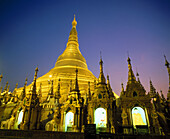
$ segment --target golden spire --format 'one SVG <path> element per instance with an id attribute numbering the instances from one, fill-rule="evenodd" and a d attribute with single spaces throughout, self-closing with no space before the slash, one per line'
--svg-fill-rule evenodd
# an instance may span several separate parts
<path id="1" fill-rule="evenodd" d="M 165 55 L 164 54 L 165 60 L 165 65 L 167 68 L 169 76 L 169 93 L 170 91 L 170 71 L 169 62 L 167 60 Z"/>
<path id="2" fill-rule="evenodd" d="M 136 81 L 136 79 L 133 72 L 131 64 L 131 60 L 128 56 L 127 62 L 128 60 L 128 70 L 129 68 L 128 75 L 128 82 Z"/>
<path id="3" fill-rule="evenodd" d="M 103 63 L 101 53 L 100 51 L 100 63 L 99 61 L 100 67 L 100 74 L 98 80 L 99 85 L 100 83 L 105 84 L 106 82 L 103 71 Z"/>
<path id="4" fill-rule="evenodd" d="M 73 43 L 72 41 L 79 43 L 78 42 L 77 32 L 76 28 L 77 22 L 75 18 L 75 14 L 74 16 L 74 20 L 72 22 L 72 29 L 70 33 L 69 39 L 67 45 L 68 45 L 70 41 Z"/>
<path id="5" fill-rule="evenodd" d="M 169 62 L 167 60 L 165 55 L 164 54 L 165 62 L 165 67 L 166 65 L 168 69 L 169 67 Z"/>
<path id="6" fill-rule="evenodd" d="M 75 15 L 72 23 L 72 29 L 71 29 L 67 44 L 65 51 L 59 56 L 55 65 L 55 67 L 68 67 L 69 64 L 69 67 L 74 67 L 72 66 L 76 67 L 76 66 L 86 69 L 88 69 L 87 66 L 85 58 L 83 57 L 79 49 L 78 37 L 76 28 L 77 22 L 75 18 Z"/>
<path id="7" fill-rule="evenodd" d="M 153 85 L 151 79 L 150 81 L 150 91 L 149 93 L 152 99 L 153 98 L 156 96 L 156 90 Z"/>
<path id="8" fill-rule="evenodd" d="M 76 67 L 76 77 L 75 81 L 74 90 L 79 91 L 78 80 L 78 69 Z"/>
<path id="9" fill-rule="evenodd" d="M 124 92 L 124 86 L 122 82 L 121 84 L 122 88 L 121 91 Z"/>
<path id="10" fill-rule="evenodd" d="M 72 22 L 72 26 L 76 28 L 77 22 L 75 17 L 75 13 L 74 15 L 74 20 Z"/>
<path id="11" fill-rule="evenodd" d="M 38 68 L 38 66 L 35 70 L 34 80 L 36 80 L 37 76 Z"/>
<path id="12" fill-rule="evenodd" d="M 121 91 L 121 96 L 125 95 L 124 88 L 124 86 L 122 82 L 121 84 L 121 88 L 122 86 Z"/>
<path id="13" fill-rule="evenodd" d="M 110 84 L 109 75 L 107 75 L 107 86 L 110 92 L 111 91 L 112 93 L 112 89 Z"/>
<path id="14" fill-rule="evenodd" d="M 32 91 L 31 89 L 32 94 L 31 94 L 33 97 L 34 100 L 37 96 L 36 91 L 36 82 L 38 70 L 38 66 L 35 70 L 34 81 L 33 79 Z"/>
<path id="15" fill-rule="evenodd" d="M 18 86 L 18 83 L 16 83 L 16 88 L 15 86 L 16 90 Z"/>
<path id="16" fill-rule="evenodd" d="M 169 87 L 167 97 L 167 101 L 170 102 L 170 71 L 169 62 L 167 60 L 165 55 L 164 54 L 165 60 L 165 65 L 167 68 L 169 76 Z"/>

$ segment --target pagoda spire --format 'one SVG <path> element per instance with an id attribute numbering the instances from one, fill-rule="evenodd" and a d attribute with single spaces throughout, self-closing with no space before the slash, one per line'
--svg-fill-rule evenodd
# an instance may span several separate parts
<path id="1" fill-rule="evenodd" d="M 26 77 L 25 82 L 23 89 L 21 93 L 20 98 L 21 101 L 25 98 L 26 94 L 26 87 L 27 83 L 27 79 Z"/>
<path id="2" fill-rule="evenodd" d="M 72 26 L 76 28 L 77 23 L 76 18 L 74 13 L 74 20 L 72 22 Z"/>
<path id="3" fill-rule="evenodd" d="M 76 29 L 77 23 L 75 15 L 74 14 L 74 18 L 72 22 L 72 29 L 70 33 L 69 40 L 68 38 L 68 42 L 73 41 L 77 42 L 78 43 L 77 30 Z"/>
<path id="4" fill-rule="evenodd" d="M 108 87 L 110 97 L 114 97 L 114 95 L 110 84 L 109 75 L 107 75 L 107 89 Z"/>
<path id="5" fill-rule="evenodd" d="M 68 40 L 66 47 L 66 48 L 63 53 L 59 56 L 56 62 L 55 67 L 58 68 L 62 67 L 63 68 L 75 67 L 87 69 L 88 70 L 87 64 L 85 59 L 81 53 L 79 49 L 78 36 L 78 34 L 76 29 L 77 23 L 75 15 L 74 18 L 72 22 L 72 28 L 69 35 Z"/>
<path id="6" fill-rule="evenodd" d="M 103 63 L 101 53 L 100 55 L 100 63 L 99 61 L 100 67 L 100 74 L 98 80 L 98 84 L 105 84 L 106 82 L 106 80 L 104 76 L 103 69 Z"/>
<path id="7" fill-rule="evenodd" d="M 79 91 L 78 80 L 78 69 L 76 67 L 76 71 L 74 72 L 76 72 L 76 76 L 74 88 L 75 91 Z"/>
<path id="8" fill-rule="evenodd" d="M 129 68 L 128 75 L 128 82 L 131 82 L 129 83 L 136 81 L 136 79 L 133 72 L 131 64 L 131 60 L 128 56 L 127 63 L 128 61 L 128 70 Z"/>
<path id="9" fill-rule="evenodd" d="M 122 88 L 121 91 L 124 92 L 124 86 L 122 82 L 121 84 Z"/>
<path id="10" fill-rule="evenodd" d="M 39 110 L 39 100 L 38 96 L 36 92 L 36 83 L 38 70 L 38 66 L 35 70 L 34 81 L 33 79 L 32 85 L 30 91 L 30 95 L 28 100 L 26 100 L 27 102 L 25 103 L 27 103 L 26 107 L 27 111 L 27 114 L 26 114 L 24 119 L 25 119 L 23 123 L 21 123 L 21 129 L 24 130 L 37 129 L 39 123 L 37 122 L 39 122 L 39 118 L 37 117 L 37 113 L 39 112 L 38 108 Z M 25 113 L 26 111 L 24 111 L 24 115 Z M 32 118 L 35 117 L 37 118 Z"/>
<path id="11" fill-rule="evenodd" d="M 109 90 L 111 89 L 112 91 L 109 78 L 109 75 L 107 75 L 107 86 Z"/>
<path id="12" fill-rule="evenodd" d="M 35 70 L 34 81 L 33 82 L 34 88 L 32 89 L 36 89 L 36 82 L 38 70 L 38 66 Z"/>
<path id="13" fill-rule="evenodd" d="M 150 92 L 149 93 L 151 97 L 152 98 L 156 97 L 156 90 L 153 85 L 151 79 L 150 82 Z"/>
<path id="14" fill-rule="evenodd" d="M 169 76 L 169 88 L 168 92 L 170 93 L 170 71 L 169 62 L 167 60 L 165 55 L 164 54 L 165 60 L 165 65 L 167 68 Z"/>
<path id="15" fill-rule="evenodd" d="M 139 74 L 137 71 L 136 76 L 137 78 L 139 83 L 140 83 Z"/>
<path id="16" fill-rule="evenodd" d="M 121 96 L 123 96 L 125 92 L 124 91 L 124 86 L 122 82 L 121 84 L 121 88 L 122 86 L 121 91 Z"/>
<path id="17" fill-rule="evenodd" d="M 170 71 L 169 62 L 167 60 L 165 55 L 164 54 L 165 60 L 165 65 L 167 68 L 167 69 L 169 76 L 169 87 L 167 97 L 167 102 L 170 103 Z"/>
<path id="18" fill-rule="evenodd" d="M 36 90 L 36 82 L 38 70 L 38 66 L 35 70 L 34 81 L 33 79 L 32 88 L 30 91 L 33 92 L 31 94 L 32 98 L 30 99 L 35 99 L 37 97 Z"/>
<path id="19" fill-rule="evenodd" d="M 14 89 L 13 94 L 15 95 L 18 85 L 18 83 L 16 83 L 16 85 Z"/>

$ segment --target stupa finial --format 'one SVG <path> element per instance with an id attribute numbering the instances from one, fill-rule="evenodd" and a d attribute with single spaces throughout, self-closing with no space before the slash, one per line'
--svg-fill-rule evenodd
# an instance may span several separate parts
<path id="1" fill-rule="evenodd" d="M 75 27 L 76 27 L 77 23 L 76 18 L 74 13 L 74 20 L 72 22 L 72 26 Z"/>

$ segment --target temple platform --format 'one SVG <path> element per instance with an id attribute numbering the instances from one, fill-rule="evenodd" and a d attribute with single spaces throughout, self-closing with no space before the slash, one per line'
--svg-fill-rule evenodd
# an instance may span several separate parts
<path id="1" fill-rule="evenodd" d="M 51 131 L 33 130 L 26 130 L 28 131 L 20 130 L 5 130 L 0 129 L 0 139 L 144 139 L 142 138 L 149 139 L 169 139 L 170 137 L 170 135 L 163 136 L 151 135 L 125 135 L 119 134 L 101 133 L 94 135 L 85 135 L 84 133 L 68 132 L 55 132 Z"/>

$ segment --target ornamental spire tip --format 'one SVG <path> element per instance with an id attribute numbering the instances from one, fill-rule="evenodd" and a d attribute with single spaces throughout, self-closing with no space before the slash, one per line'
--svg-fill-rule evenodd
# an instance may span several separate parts
<path id="1" fill-rule="evenodd" d="M 75 27 L 76 27 L 77 23 L 76 18 L 74 13 L 74 19 L 72 23 L 72 26 Z"/>

